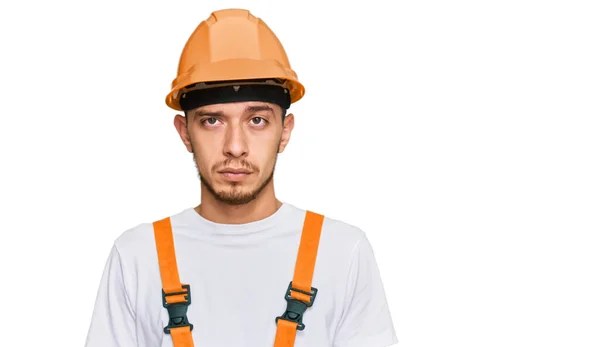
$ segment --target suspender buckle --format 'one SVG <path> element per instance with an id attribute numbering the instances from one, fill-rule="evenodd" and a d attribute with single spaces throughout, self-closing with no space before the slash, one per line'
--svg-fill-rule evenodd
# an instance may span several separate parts
<path id="1" fill-rule="evenodd" d="M 170 334 L 170 329 L 175 328 L 190 326 L 190 332 L 193 328 L 193 325 L 189 323 L 187 316 L 187 311 L 188 307 L 191 303 L 191 293 L 189 285 L 182 285 L 184 291 L 166 294 L 164 290 L 162 291 L 163 305 L 168 311 L 169 317 L 169 321 L 168 325 L 164 327 L 164 331 L 166 334 Z M 169 303 L 165 300 L 167 296 L 174 296 L 180 295 L 184 294 L 185 302 Z"/>
<path id="2" fill-rule="evenodd" d="M 311 287 L 311 292 L 307 292 L 293 287 L 290 281 L 285 297 L 287 302 L 287 306 L 286 310 L 283 315 L 276 318 L 277 323 L 279 319 L 283 319 L 292 322 L 297 323 L 296 330 L 304 330 L 305 326 L 302 321 L 304 312 L 313 305 L 317 294 L 317 288 Z M 308 303 L 297 299 L 291 296 L 291 290 L 310 296 L 310 300 Z"/>

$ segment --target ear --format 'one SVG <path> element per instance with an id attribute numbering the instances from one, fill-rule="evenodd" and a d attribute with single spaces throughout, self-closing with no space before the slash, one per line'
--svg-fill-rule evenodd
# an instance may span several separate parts
<path id="1" fill-rule="evenodd" d="M 289 142 L 294 125 L 294 115 L 290 113 L 285 117 L 283 125 L 283 130 L 280 142 L 279 147 L 278 153 L 282 153 Z"/>
<path id="2" fill-rule="evenodd" d="M 174 119 L 174 125 L 178 133 L 188 152 L 192 153 L 192 146 L 191 141 L 188 130 L 187 123 L 189 120 L 184 117 L 184 116 L 177 114 Z"/>

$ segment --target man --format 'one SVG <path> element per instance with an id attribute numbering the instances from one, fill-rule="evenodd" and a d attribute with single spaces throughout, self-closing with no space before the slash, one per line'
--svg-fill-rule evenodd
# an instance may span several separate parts
<path id="1" fill-rule="evenodd" d="M 304 88 L 289 65 L 287 56 L 278 39 L 265 23 L 244 10 L 224 10 L 215 12 L 194 31 L 183 50 L 178 73 L 166 101 L 170 107 L 184 113 L 175 117 L 174 125 L 186 148 L 193 156 L 201 182 L 201 203 L 173 215 L 150 223 L 143 223 L 123 233 L 115 242 L 102 277 L 86 342 L 86 347 L 188 347 L 194 345 L 206 347 L 381 347 L 393 345 L 397 340 L 374 254 L 365 233 L 358 228 L 278 200 L 274 191 L 273 176 L 277 155 L 285 150 L 294 126 L 294 116 L 286 113 L 289 107 L 303 96 Z"/>

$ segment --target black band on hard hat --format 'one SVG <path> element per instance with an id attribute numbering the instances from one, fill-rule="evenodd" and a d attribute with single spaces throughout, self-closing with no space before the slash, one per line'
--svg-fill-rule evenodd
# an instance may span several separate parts
<path id="1" fill-rule="evenodd" d="M 205 89 L 195 90 L 182 94 L 180 101 L 180 105 L 183 111 L 188 111 L 205 105 L 234 102 L 253 101 L 258 101 L 272 103 L 280 106 L 283 110 L 287 110 L 290 106 L 291 102 L 289 91 L 280 86 L 264 84 L 254 84 L 252 85 L 235 85 L 223 86 Z"/>

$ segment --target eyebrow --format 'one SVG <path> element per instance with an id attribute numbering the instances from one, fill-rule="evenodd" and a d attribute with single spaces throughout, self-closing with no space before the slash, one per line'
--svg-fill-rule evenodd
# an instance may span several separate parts
<path id="1" fill-rule="evenodd" d="M 274 112 L 273 108 L 267 105 L 259 105 L 255 106 L 250 106 L 246 107 L 245 112 L 253 112 L 266 111 L 270 111 L 271 113 L 275 113 Z"/>
<path id="2" fill-rule="evenodd" d="M 249 106 L 245 108 L 245 112 L 247 113 L 265 111 L 269 111 L 274 114 L 275 113 L 272 107 L 271 107 L 267 105 L 258 105 L 254 106 Z M 221 111 L 213 111 L 211 112 L 203 110 L 198 110 L 193 113 L 197 116 L 216 116 L 223 117 L 224 113 Z"/>
<path id="3" fill-rule="evenodd" d="M 225 114 L 221 111 L 215 111 L 211 112 L 202 110 L 196 110 L 194 113 L 194 115 L 199 117 L 202 116 L 222 116 Z"/>

